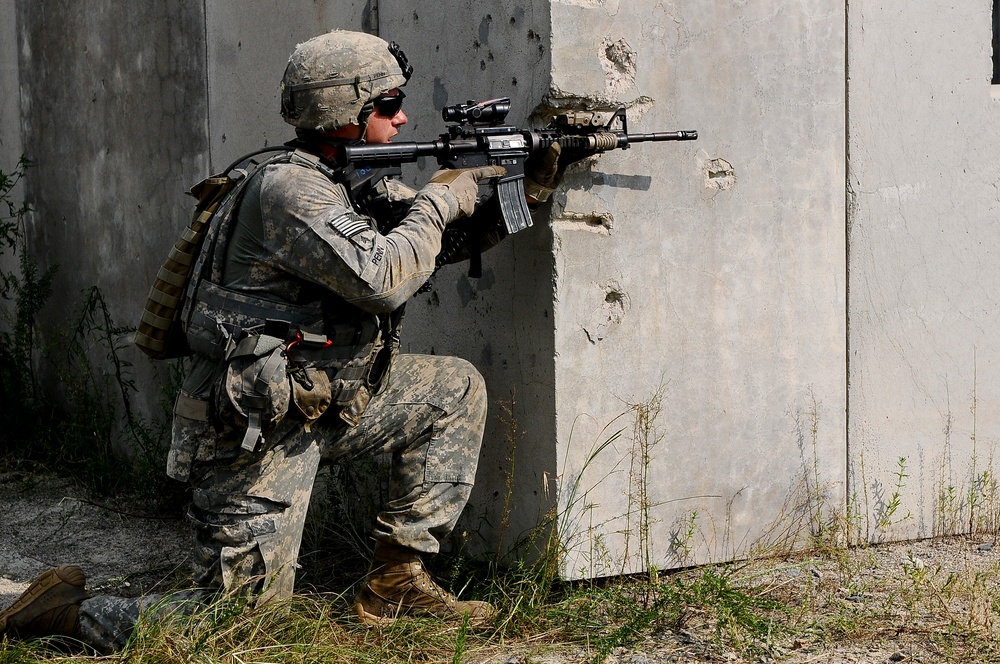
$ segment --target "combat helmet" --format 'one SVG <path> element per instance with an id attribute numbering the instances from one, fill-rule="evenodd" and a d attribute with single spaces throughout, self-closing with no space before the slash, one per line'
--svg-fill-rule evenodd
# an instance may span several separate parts
<path id="1" fill-rule="evenodd" d="M 299 44 L 290 57 L 281 84 L 281 114 L 284 120 L 298 129 L 323 133 L 351 124 L 365 125 L 372 110 L 371 100 L 388 91 L 405 85 L 413 70 L 399 46 L 367 33 L 336 30 Z"/>

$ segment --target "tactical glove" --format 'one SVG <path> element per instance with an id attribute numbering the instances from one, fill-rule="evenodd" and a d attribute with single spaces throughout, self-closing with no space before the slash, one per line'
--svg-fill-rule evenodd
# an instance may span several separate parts
<path id="1" fill-rule="evenodd" d="M 474 210 L 477 202 L 478 184 L 481 180 L 503 176 L 507 170 L 499 166 L 484 166 L 475 168 L 455 169 L 441 169 L 434 174 L 427 184 L 441 184 L 456 198 L 462 216 L 470 216 Z"/>
<path id="2" fill-rule="evenodd" d="M 530 205 L 540 204 L 548 200 L 560 180 L 559 167 L 559 160 L 561 153 L 561 147 L 558 142 L 554 142 L 545 153 L 543 157 L 537 161 L 530 160 L 526 166 L 526 172 L 524 185 L 526 202 Z"/>

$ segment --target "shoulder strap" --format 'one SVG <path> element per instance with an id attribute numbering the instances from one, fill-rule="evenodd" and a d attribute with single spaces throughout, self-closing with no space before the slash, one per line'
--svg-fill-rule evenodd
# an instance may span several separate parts
<path id="1" fill-rule="evenodd" d="M 221 271 L 220 261 L 214 259 L 221 241 L 227 237 L 233 213 L 242 198 L 249 180 L 265 166 L 270 164 L 288 160 L 293 148 L 286 146 L 272 146 L 243 156 L 214 178 L 227 178 L 235 182 L 213 214 L 200 251 L 195 261 L 187 287 L 182 317 L 184 321 L 189 321 L 195 295 L 203 278 L 213 282 L 214 272 Z M 260 161 L 253 158 L 268 152 L 280 152 L 268 158 Z M 198 189 L 197 184 L 191 193 Z"/>

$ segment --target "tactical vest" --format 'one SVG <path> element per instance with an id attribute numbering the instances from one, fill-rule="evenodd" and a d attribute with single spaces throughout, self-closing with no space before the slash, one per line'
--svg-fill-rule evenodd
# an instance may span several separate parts
<path id="1" fill-rule="evenodd" d="M 253 451 L 264 433 L 290 413 L 305 421 L 307 426 L 331 410 L 347 425 L 357 424 L 369 400 L 383 382 L 397 348 L 402 309 L 388 316 L 377 316 L 350 305 L 332 293 L 310 304 L 298 305 L 263 298 L 222 286 L 226 253 L 248 185 L 268 164 L 291 163 L 318 170 L 334 182 L 343 183 L 343 177 L 311 154 L 289 148 L 260 162 L 247 161 L 234 171 L 239 180 L 215 212 L 189 282 L 181 318 L 190 349 L 226 365 L 213 390 L 216 413 L 230 413 L 248 427 L 242 446 Z"/>

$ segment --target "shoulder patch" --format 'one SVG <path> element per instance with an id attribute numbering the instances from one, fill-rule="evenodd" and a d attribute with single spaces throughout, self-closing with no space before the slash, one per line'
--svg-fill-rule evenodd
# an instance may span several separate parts
<path id="1" fill-rule="evenodd" d="M 372 224 L 368 218 L 352 211 L 348 211 L 326 222 L 329 226 L 340 234 L 349 239 L 365 231 L 372 230 Z"/>

